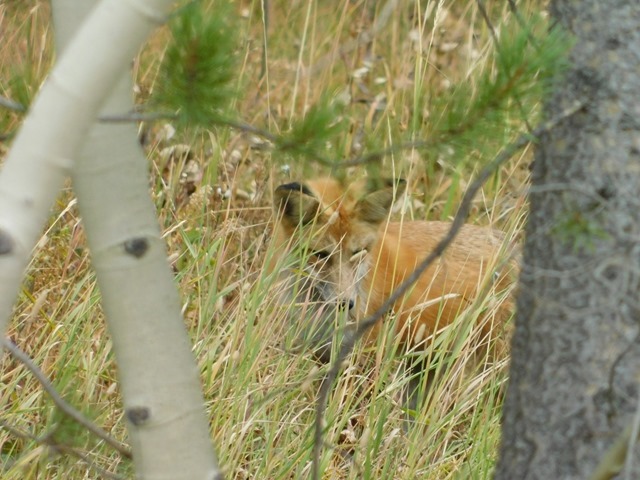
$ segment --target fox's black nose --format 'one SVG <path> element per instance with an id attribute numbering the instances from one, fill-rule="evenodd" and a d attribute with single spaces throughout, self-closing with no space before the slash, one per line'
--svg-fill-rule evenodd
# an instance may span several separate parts
<path id="1" fill-rule="evenodd" d="M 354 306 L 355 304 L 354 300 L 350 299 L 342 299 L 338 301 L 338 308 L 342 310 L 347 309 L 347 310 L 351 310 Z"/>

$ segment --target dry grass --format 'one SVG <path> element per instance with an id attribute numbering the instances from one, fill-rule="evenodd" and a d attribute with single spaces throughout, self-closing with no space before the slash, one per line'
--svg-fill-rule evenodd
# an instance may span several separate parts
<path id="1" fill-rule="evenodd" d="M 214 441 L 228 479 L 293 479 L 309 477 L 314 403 L 322 368 L 306 355 L 295 354 L 282 347 L 288 327 L 275 307 L 269 279 L 262 275 L 270 236 L 270 193 L 280 182 L 317 175 L 320 167 L 259 148 L 251 136 L 220 128 L 198 134 L 179 132 L 169 139 L 166 126 L 160 123 L 143 127 L 153 180 L 153 194 L 184 303 L 185 318 L 201 370 Z M 497 68 L 490 59 L 491 40 L 473 2 L 357 1 L 322 2 L 270 1 L 266 73 L 261 77 L 264 37 L 260 1 L 235 2 L 242 19 L 241 78 L 242 92 L 235 107 L 244 120 L 280 133 L 325 93 L 348 99 L 347 127 L 333 147 L 336 158 L 348 158 L 363 151 L 365 137 L 377 137 L 381 147 L 405 134 L 423 135 L 419 119 L 440 114 L 430 110 L 430 101 L 456 82 L 473 78 L 473 72 Z M 505 376 L 505 357 L 486 357 L 479 372 L 467 343 L 446 334 L 440 341 L 459 361 L 441 374 L 428 403 L 415 415 L 415 425 L 406 432 L 400 392 L 405 381 L 398 361 L 391 358 L 392 340 L 382 336 L 378 349 L 360 347 L 334 388 L 327 414 L 328 428 L 322 462 L 326 479 L 490 478 L 498 444 L 501 397 Z M 83 234 L 70 189 L 61 194 L 50 223 L 37 249 L 16 308 L 9 335 L 30 354 L 68 398 L 112 434 L 126 442 L 117 387 L 116 369 Z M 56 441 L 78 448 L 101 468 L 126 476 L 131 474 L 128 463 L 63 420 L 27 370 L 5 355 L 0 364 L 0 419 L 32 435 L 52 434 Z M 0 95 L 24 101 L 26 91 L 32 96 L 49 68 L 52 52 L 47 2 L 41 0 L 0 3 Z M 413 218 L 450 219 L 480 158 L 454 164 L 427 151 L 402 151 L 386 158 L 382 169 L 407 177 L 412 197 L 407 214 Z M 470 222 L 505 229 L 511 242 L 518 237 L 524 215 L 527 155 L 526 151 L 503 167 L 475 201 Z M 73 456 L 59 454 L 28 437 L 0 428 L 0 463 L 6 463 L 3 478 L 98 478 L 98 473 Z M 159 30 L 134 64 L 141 100 L 150 91 L 166 34 Z M 457 331 L 464 331 L 471 318 L 498 300 L 491 294 L 461 316 Z M 17 129 L 21 116 L 3 111 L 0 134 Z M 497 23 L 506 15 L 505 2 L 486 2 Z M 189 157 L 167 154 L 169 146 L 189 144 Z M 29 79 L 23 89 L 11 81 L 17 71 Z M 541 8 L 534 2 L 520 1 L 523 12 Z M 513 131 L 504 131 L 505 140 L 520 126 L 514 113 Z M 0 143 L 0 153 L 6 153 L 7 143 Z M 185 183 L 185 168 L 192 172 Z"/>

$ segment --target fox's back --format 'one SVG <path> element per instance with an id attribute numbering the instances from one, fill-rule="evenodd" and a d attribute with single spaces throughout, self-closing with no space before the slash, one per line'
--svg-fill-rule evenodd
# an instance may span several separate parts
<path id="1" fill-rule="evenodd" d="M 501 247 L 505 240 L 503 232 L 490 228 L 464 224 L 454 240 L 443 253 L 422 275 L 408 294 L 396 304 L 394 310 L 398 319 L 398 328 L 405 342 L 412 344 L 423 339 L 437 329 L 452 322 L 457 315 L 475 299 L 481 289 L 495 283 L 496 291 L 502 291 L 511 284 L 512 268 L 511 262 L 499 265 Z M 367 297 L 365 311 L 371 312 L 378 308 L 397 286 L 413 272 L 419 263 L 431 253 L 452 227 L 449 222 L 429 221 L 409 221 L 405 222 L 392 222 L 381 225 L 379 240 L 370 254 L 370 269 L 364 283 L 364 293 Z M 506 300 L 496 313 L 500 317 L 506 317 L 510 312 L 510 303 Z"/>

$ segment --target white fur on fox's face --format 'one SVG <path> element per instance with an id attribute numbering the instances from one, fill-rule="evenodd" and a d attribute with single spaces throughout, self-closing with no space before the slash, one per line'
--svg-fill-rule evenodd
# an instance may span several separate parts
<path id="1" fill-rule="evenodd" d="M 339 243 L 329 248 L 316 249 L 309 253 L 300 252 L 298 258 L 303 264 L 295 265 L 290 271 L 291 275 L 298 272 L 303 276 L 305 287 L 314 289 L 324 302 L 335 304 L 338 308 L 351 310 L 356 306 L 358 297 L 363 291 L 361 284 L 369 270 L 370 263 L 367 256 L 368 250 L 360 249 L 355 253 L 344 252 Z"/>

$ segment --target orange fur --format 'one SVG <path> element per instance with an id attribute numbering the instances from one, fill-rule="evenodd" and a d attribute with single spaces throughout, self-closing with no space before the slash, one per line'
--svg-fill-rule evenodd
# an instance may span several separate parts
<path id="1" fill-rule="evenodd" d="M 435 247 L 451 227 L 448 222 L 426 221 L 387 222 L 387 216 L 396 195 L 405 188 L 403 183 L 373 189 L 360 182 L 344 188 L 336 179 L 323 178 L 306 182 L 302 185 L 296 183 L 280 186 L 275 193 L 275 208 L 279 216 L 273 240 L 280 250 L 270 268 L 275 270 L 277 257 L 285 255 L 298 240 L 308 243 L 309 260 L 305 265 L 305 287 L 314 293 L 306 297 L 351 309 L 351 316 L 359 319 L 377 309 L 393 291 Z M 514 266 L 509 262 L 501 268 L 496 264 L 505 234 L 491 228 L 465 225 L 445 252 L 419 279 L 414 286 L 393 308 L 397 321 L 397 332 L 403 344 L 410 347 L 420 344 L 438 329 L 448 324 L 476 298 L 489 279 L 499 291 L 508 287 L 512 279 L 509 270 Z M 496 311 L 494 321 L 503 322 L 510 313 L 512 303 L 507 299 Z M 379 322 L 370 337 L 376 335 L 380 327 Z"/>

